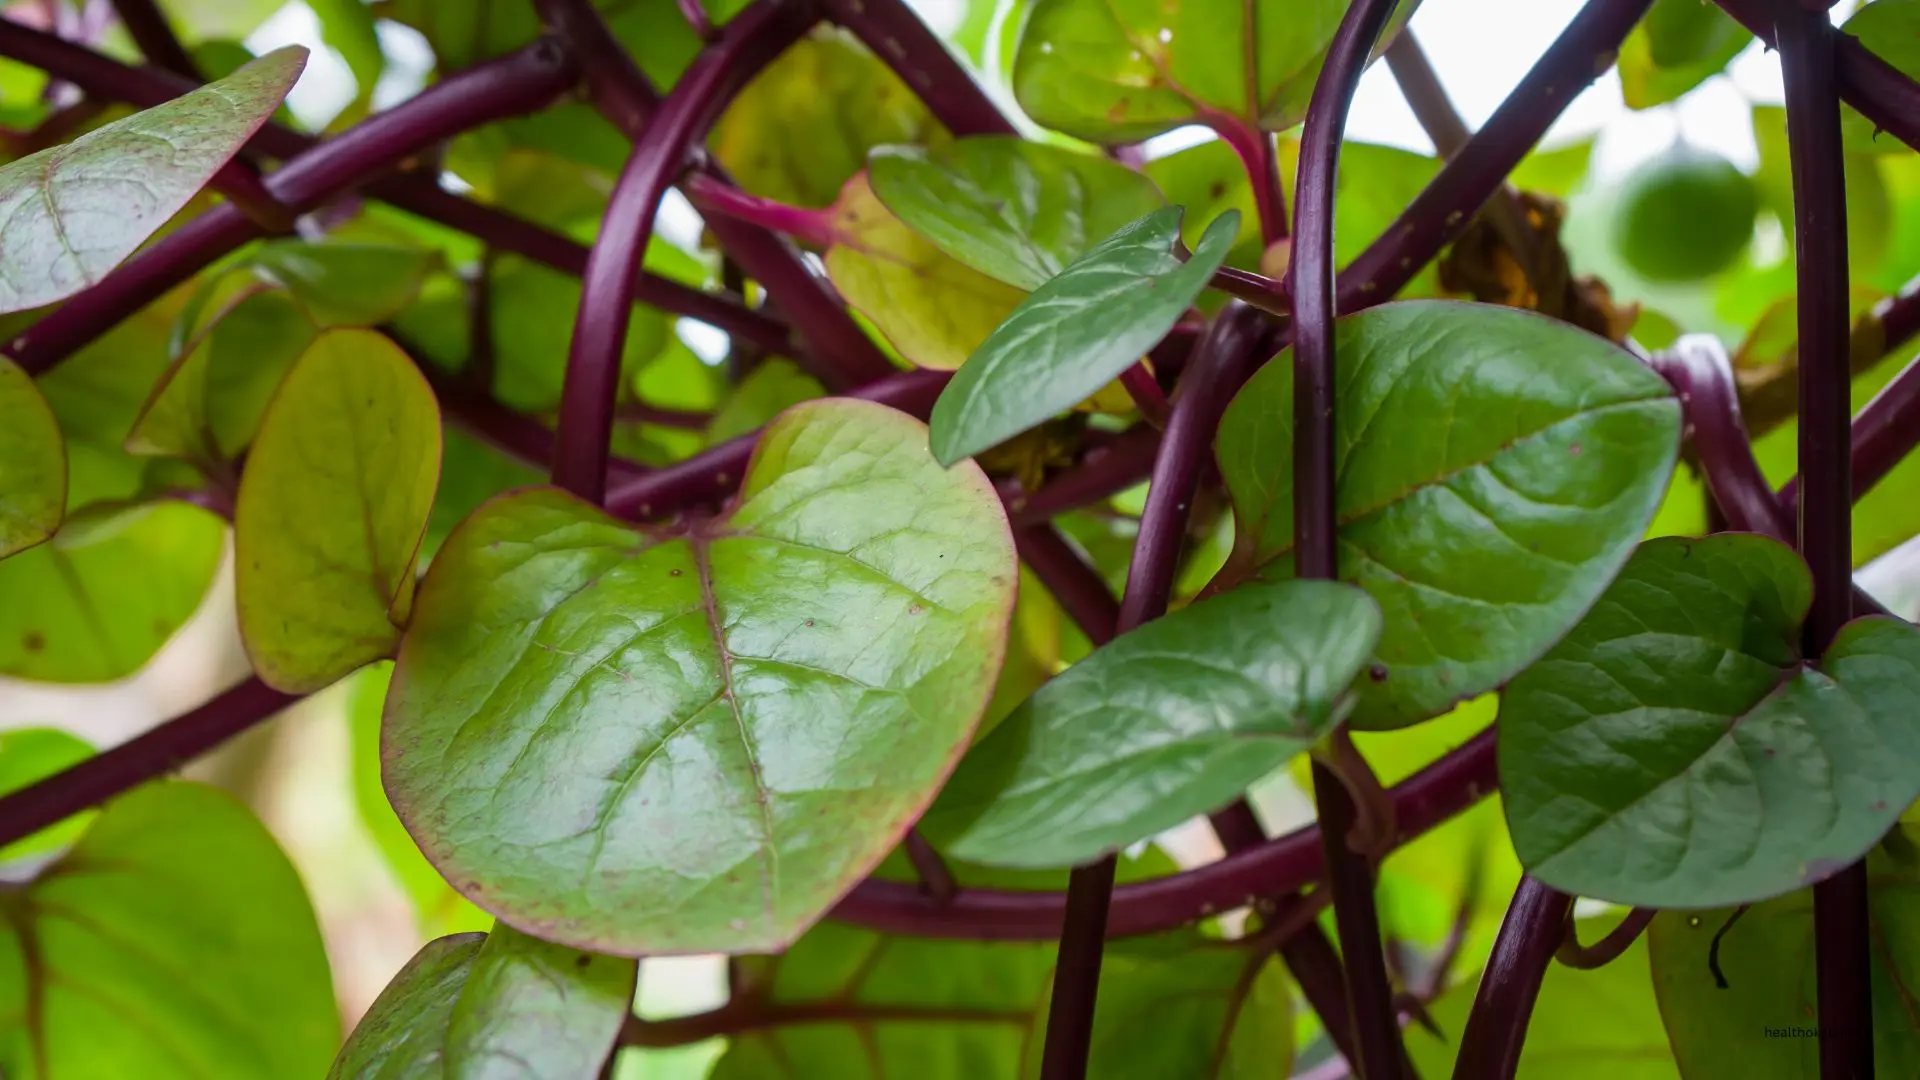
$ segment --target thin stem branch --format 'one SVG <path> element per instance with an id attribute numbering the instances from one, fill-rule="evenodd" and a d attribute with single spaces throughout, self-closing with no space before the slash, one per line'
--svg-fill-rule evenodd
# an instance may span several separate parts
<path id="1" fill-rule="evenodd" d="M 371 175 L 389 168 L 433 143 L 485 123 L 518 115 L 547 104 L 573 80 L 571 65 L 554 45 L 543 41 L 455 74 L 398 106 L 365 121 L 313 151 L 299 155 L 269 177 L 266 187 L 276 201 L 296 212 L 304 212 Z M 41 373 L 99 337 L 125 318 L 264 231 L 236 206 L 224 204 L 196 217 L 108 274 L 101 282 L 73 298 L 4 346 L 6 354 L 31 373 Z"/>
<path id="2" fill-rule="evenodd" d="M 901 78 L 924 102 L 937 120 L 956 136 L 1017 134 L 1016 129 L 944 44 L 902 0 L 820 0 L 824 16 L 853 33 Z"/>
<path id="3" fill-rule="evenodd" d="M 1574 98 L 1608 68 L 1627 34 L 1642 17 L 1653 0 L 1590 0 L 1479 132 L 1454 156 L 1386 231 L 1340 274 L 1339 308 L 1350 311 L 1391 298 L 1446 245 L 1459 238 L 1475 215 Z"/>
<path id="4" fill-rule="evenodd" d="M 619 1037 L 619 1045 L 652 1048 L 677 1047 L 725 1036 L 740 1036 L 790 1025 L 842 1023 L 874 1024 L 891 1021 L 906 1023 L 999 1023 L 1020 1028 L 1031 1021 L 1030 1013 L 1021 1010 L 881 1005 L 839 1000 L 788 1003 L 768 1001 L 762 994 L 741 997 L 719 1008 L 687 1016 L 663 1020 L 645 1020 L 629 1015 Z"/>
<path id="5" fill-rule="evenodd" d="M 1155 464 L 1116 627 L 1121 635 L 1165 613 L 1186 532 L 1187 515 L 1219 421 L 1230 399 L 1265 354 L 1266 322 L 1254 309 L 1237 304 L 1221 314 L 1182 381 Z M 1041 1080 L 1081 1080 L 1086 1074 L 1116 861 L 1110 856 L 1071 872 L 1041 1066 Z"/>
<path id="6" fill-rule="evenodd" d="M 1809 10 L 1796 0 L 1774 0 L 1773 13 L 1784 78 L 1794 205 L 1799 341 L 1799 457 L 1802 474 L 1796 544 L 1812 573 L 1815 594 L 1804 628 L 1806 655 L 1820 655 L 1852 615 L 1848 281 L 1844 168 L 1833 34 L 1825 9 Z M 1815 948 L 1822 1078 L 1836 1080 L 1875 1075 L 1866 868 L 1861 861 L 1814 887 Z"/>
<path id="7" fill-rule="evenodd" d="M 1101 577 L 1053 526 L 1044 523 L 1017 529 L 1013 535 L 1020 558 L 1048 590 L 1071 620 L 1097 648 L 1113 638 L 1119 615 L 1119 603 Z"/>
<path id="8" fill-rule="evenodd" d="M 1555 960 L 1566 966 L 1583 970 L 1597 969 L 1620 957 L 1644 932 L 1658 913 L 1655 909 L 1637 907 L 1630 910 L 1626 917 L 1600 940 L 1592 945 L 1584 945 L 1579 941 L 1575 923 L 1570 917 L 1566 924 L 1565 935 L 1555 953 Z"/>
<path id="9" fill-rule="evenodd" d="M 1840 96 L 1879 128 L 1913 148 L 1920 150 L 1920 83 L 1914 82 L 1849 35 L 1829 32 Z M 1717 4 L 1770 47 L 1777 47 L 1775 16 L 1769 0 L 1716 0 Z"/>
<path id="10" fill-rule="evenodd" d="M 1212 288 L 1241 300 L 1249 305 L 1283 318 L 1291 315 L 1291 299 L 1286 283 L 1275 281 L 1262 275 L 1229 267 L 1224 267 L 1215 272 L 1209 283 Z"/>
<path id="11" fill-rule="evenodd" d="M 230 738 L 277 714 L 300 698 L 275 691 L 255 678 L 251 678 L 191 711 L 111 749 L 19 790 L 0 796 L 0 846 L 5 846 L 97 805 L 137 785 L 173 771 Z"/>
<path id="12" fill-rule="evenodd" d="M 1059 514 L 1107 499 L 1147 479 L 1162 438 L 1160 431 L 1147 424 L 1137 424 L 1104 446 L 1090 450 L 1078 465 L 1062 473 L 1034 492 L 1024 492 L 1008 502 L 1008 511 L 1016 528 L 1044 522 Z"/>
<path id="13" fill-rule="evenodd" d="M 1395 7 L 1394 0 L 1354 0 L 1337 30 L 1310 102 L 1302 137 L 1296 198 L 1297 230 L 1289 275 L 1294 301 L 1294 541 L 1297 571 L 1302 579 L 1338 577 L 1335 498 L 1334 341 L 1335 296 L 1334 211 L 1339 150 L 1349 109 L 1364 68 Z M 1394 1080 L 1403 1074 L 1404 1057 L 1398 1020 L 1386 969 L 1370 859 L 1352 848 L 1349 837 L 1361 820 L 1358 804 L 1336 774 L 1316 759 L 1312 778 L 1347 982 L 1357 1074 L 1367 1080 Z"/>
<path id="14" fill-rule="evenodd" d="M 201 76 L 195 64 L 153 0 L 113 0 L 113 7 L 134 43 L 149 63 L 187 78 L 199 81 Z"/>
<path id="15" fill-rule="evenodd" d="M 1524 876 L 1508 909 L 1460 1039 L 1460 1048 L 1453 1074 L 1454 1080 L 1514 1080 L 1528 1025 L 1545 973 L 1562 938 L 1573 898 Z"/>
<path id="16" fill-rule="evenodd" d="M 760 0 L 732 20 L 715 44 L 701 53 L 670 94 L 637 144 L 614 190 L 588 261 L 564 381 L 552 476 L 555 484 L 591 502 L 600 503 L 606 494 L 605 476 L 622 353 L 630 318 L 640 259 L 652 235 L 656 210 L 693 146 L 744 83 L 807 30 L 812 20 L 804 8 L 787 0 Z"/>
<path id="17" fill-rule="evenodd" d="M 718 214 L 736 221 L 779 233 L 818 249 L 830 247 L 834 239 L 831 211 L 790 205 L 752 195 L 708 175 L 694 174 L 681 187 L 695 208 L 705 215 Z"/>
<path id="18" fill-rule="evenodd" d="M 1209 110 L 1203 120 L 1239 157 L 1248 176 L 1264 245 L 1270 246 L 1289 237 L 1289 227 L 1284 189 L 1272 136 L 1239 117 Z"/>

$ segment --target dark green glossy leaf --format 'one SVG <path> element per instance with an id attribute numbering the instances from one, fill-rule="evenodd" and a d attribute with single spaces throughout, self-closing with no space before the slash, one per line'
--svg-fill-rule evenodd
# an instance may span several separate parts
<path id="1" fill-rule="evenodd" d="M 982 864 L 1043 867 L 1081 864 L 1220 807 L 1333 729 L 1349 704 L 1344 694 L 1380 639 L 1380 610 L 1361 590 L 1335 582 L 1251 583 L 1178 611 L 1119 637 L 1048 683 L 968 755 L 923 821 L 922 831 L 955 856 Z"/>
<path id="2" fill-rule="evenodd" d="M 1648 947 L 1644 941 L 1633 944 L 1621 957 L 1598 969 L 1585 971 L 1551 963 L 1528 1025 L 1516 1075 L 1555 1080 L 1678 1080 L 1679 1076 L 1649 981 Z M 1412 1060 L 1421 1077 L 1450 1076 L 1477 987 L 1471 980 L 1443 994 L 1429 1009 L 1443 1036 L 1437 1039 L 1418 1025 L 1409 1025 L 1404 1036 Z M 1618 918 L 1589 918 L 1575 922 L 1581 941 L 1597 941 Z M 1717 1077 L 1748 1074 L 1711 1072 L 1701 1075 Z"/>
<path id="3" fill-rule="evenodd" d="M 19 1080 L 52 1080 L 63 1077 L 140 1077 L 149 1080 L 271 1080 L 320 1075 L 339 1041 L 339 1022 L 321 937 L 297 873 L 259 822 L 228 794 L 197 784 L 167 782 L 138 788 L 110 803 L 75 847 L 27 886 L 0 894 L 0 1017 L 0 1072 Z"/>
<path id="4" fill-rule="evenodd" d="M 1219 216 L 1184 263 L 1172 250 L 1179 237 L 1181 208 L 1166 206 L 1111 235 L 1027 298 L 973 353 L 941 394 L 932 414 L 933 449 L 940 462 L 948 465 L 1012 438 L 1095 393 L 1136 362 L 1175 325 L 1223 263 L 1237 230 L 1237 214 Z"/>
<path id="5" fill-rule="evenodd" d="M 413 600 L 415 556 L 430 512 L 440 467 L 440 419 L 433 393 L 410 360 L 382 335 L 365 330 L 335 330 L 322 333 L 289 372 L 266 411 L 243 473 L 235 506 L 236 592 L 241 635 L 255 670 L 266 683 L 288 692 L 313 692 L 371 660 L 390 655 Z"/>
<path id="6" fill-rule="evenodd" d="M 1860 619 L 1843 629 L 1816 668 L 1800 662 L 1800 625 L 1813 595 L 1810 574 L 1790 548 L 1759 535 L 1727 534 L 1697 540 L 1670 538 L 1646 542 L 1579 626 L 1505 690 L 1499 726 L 1502 785 L 1516 849 L 1531 873 L 1558 889 L 1623 904 L 1697 908 L 1755 901 L 1822 879 L 1862 855 L 1920 794 L 1920 631 L 1890 618 Z"/>
<path id="7" fill-rule="evenodd" d="M 1621 46 L 1618 62 L 1625 102 L 1633 109 L 1645 109 L 1674 100 L 1719 72 L 1754 39 L 1749 32 L 1713 3 L 1696 0 L 1656 0 L 1646 16 L 1634 29 Z"/>
<path id="8" fill-rule="evenodd" d="M 122 510 L 98 508 L 71 516 L 52 540 L 0 562 L 0 675 L 64 684 L 109 682 L 136 672 L 187 621 L 205 597 L 223 553 L 225 527 L 216 515 L 184 503 L 164 502 Z"/>
<path id="9" fill-rule="evenodd" d="M 1166 203 L 1148 177 L 1102 157 L 1006 136 L 961 139 L 937 151 L 893 146 L 876 152 L 869 165 L 869 182 L 876 196 L 903 222 L 955 259 L 993 278 L 1025 290 L 1036 290 L 1083 256 L 1097 243 Z"/>
<path id="10" fill-rule="evenodd" d="M 707 445 L 714 445 L 759 429 L 788 407 L 823 396 L 826 390 L 818 381 L 791 361 L 776 357 L 764 361 L 734 388 L 709 423 L 706 434 Z"/>
<path id="11" fill-rule="evenodd" d="M 67 456 L 56 416 L 29 376 L 11 361 L 0 357 L 0 559 L 43 542 L 56 532 L 64 515 L 67 493 Z"/>
<path id="12" fill-rule="evenodd" d="M 0 167 L 0 305 L 0 313 L 28 309 L 61 300 L 94 284 L 179 211 L 270 115 L 305 66 L 306 49 L 291 46 L 264 57 L 229 78 L 84 135 L 70 144 L 52 148 Z"/>
<path id="13" fill-rule="evenodd" d="M 1736 909 L 1661 913 L 1648 930 L 1653 986 L 1681 1075 L 1693 1080 L 1739 1075 L 1744 1080 L 1798 1080 L 1819 1075 L 1813 893 L 1807 888 L 1752 906 L 1729 926 Z M 1920 1074 L 1920 1025 L 1914 1022 L 1920 999 L 1920 866 L 1916 863 L 1911 829 L 1903 825 L 1866 857 L 1875 1075 L 1890 1078 Z M 1724 986 L 1716 980 L 1711 962 L 1716 957 Z"/>
<path id="14" fill-rule="evenodd" d="M 1186 931 L 1110 944 L 1102 963 L 1087 1075 L 1115 1080 L 1159 1080 L 1173 1076 L 1201 1080 L 1285 1080 L 1292 1070 L 1292 1000 L 1283 965 L 1269 950 L 1231 944 Z M 1038 1077 L 1047 1017 L 1041 1009 L 1027 1049 L 1026 1078 Z"/>
<path id="15" fill-rule="evenodd" d="M 462 934 L 433 940 L 418 953 L 379 996 L 336 1060 L 328 1080 L 374 1080 L 402 1076 L 412 1080 L 478 1080 L 507 1076 L 523 1080 L 575 1080 L 594 1075 L 607 1056 L 631 1007 L 638 968 L 634 961 L 579 952 L 499 926 L 486 934 Z"/>
<path id="16" fill-rule="evenodd" d="M 843 184 L 864 166 L 870 149 L 886 144 L 945 144 L 951 138 L 912 91 L 878 58 L 843 31 L 825 28 L 791 47 L 749 83 L 721 117 L 710 140 L 715 156 L 745 191 L 783 203 L 820 208 L 835 201 Z"/>
<path id="17" fill-rule="evenodd" d="M 1002 658 L 1015 581 L 1011 540 L 995 493 L 978 469 L 942 470 L 927 452 L 925 427 L 885 406 L 831 399 L 794 407 L 766 429 L 731 513 L 694 529 L 648 534 L 551 489 L 512 494 L 485 505 L 446 542 L 425 579 L 399 657 L 383 730 L 384 779 L 397 811 L 427 855 L 463 893 L 512 923 L 579 946 L 617 953 L 762 952 L 792 941 L 882 857 L 930 799 L 977 725 Z"/>
<path id="18" fill-rule="evenodd" d="M 834 285 L 851 305 L 867 316 L 906 361 L 915 366 L 945 370 L 957 369 L 1021 303 L 1026 293 L 970 268 L 946 254 L 896 218 L 874 194 L 863 174 L 848 182 L 833 209 L 834 244 L 825 254 L 825 266 Z"/>
<path id="19" fill-rule="evenodd" d="M 1386 613 L 1386 629 L 1351 722 L 1362 729 L 1405 726 L 1502 685 L 1573 627 L 1631 554 L 1664 496 L 1677 451 L 1681 413 L 1665 382 L 1625 351 L 1569 325 L 1515 309 L 1440 301 L 1391 303 L 1340 319 L 1336 327 L 1336 455 L 1341 577 L 1367 588 Z M 1226 575 L 1292 575 L 1292 358 L 1289 350 L 1264 366 L 1236 396 L 1221 425 L 1216 451 L 1236 509 L 1238 546 Z"/>
<path id="20" fill-rule="evenodd" d="M 1026 113 L 1041 125 L 1097 143 L 1130 143 L 1223 113 L 1231 121 L 1279 132 L 1300 123 L 1328 46 L 1349 4 L 1344 0 L 1177 0 L 1155 5 L 1124 5 L 1095 0 L 1035 0 L 1021 35 L 1012 77 L 1014 92 Z M 1419 1 L 1402 0 L 1378 50 L 1383 51 Z"/>
<path id="21" fill-rule="evenodd" d="M 23 728 L 0 733 L 0 793 L 8 793 L 28 786 L 93 756 L 94 748 L 83 740 L 65 731 L 49 728 Z M 78 839 L 95 817 L 95 811 L 89 810 L 0 849 L 0 865 L 62 849 Z"/>

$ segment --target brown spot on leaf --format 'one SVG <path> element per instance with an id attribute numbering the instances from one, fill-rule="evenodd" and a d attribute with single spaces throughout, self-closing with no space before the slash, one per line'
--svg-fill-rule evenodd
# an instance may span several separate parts
<path id="1" fill-rule="evenodd" d="M 1579 457 L 1583 451 L 1583 445 L 1577 442 L 1570 445 L 1568 452 L 1571 457 Z"/>
<path id="2" fill-rule="evenodd" d="M 45 650 L 45 637 L 37 631 L 30 631 L 24 636 L 22 644 L 26 651 L 35 653 Z"/>
<path id="3" fill-rule="evenodd" d="M 1377 683 L 1382 683 L 1388 680 L 1389 674 L 1389 670 L 1384 664 L 1376 664 L 1371 666 L 1368 673 L 1370 678 Z"/>
<path id="4" fill-rule="evenodd" d="M 583 954 L 576 958 L 575 963 L 576 968 L 584 969 L 590 965 L 592 959 L 591 955 Z"/>

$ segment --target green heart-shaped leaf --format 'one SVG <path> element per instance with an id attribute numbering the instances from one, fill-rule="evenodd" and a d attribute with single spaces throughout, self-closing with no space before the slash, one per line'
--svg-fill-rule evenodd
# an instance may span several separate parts
<path id="1" fill-rule="evenodd" d="M 1084 255 L 1094 244 L 1167 203 L 1152 181 L 1138 172 L 1098 156 L 1009 136 L 963 138 L 936 152 L 914 147 L 883 147 L 869 160 L 868 179 L 874 193 L 899 219 L 955 259 L 995 279 L 1025 290 L 1036 290 Z"/>
<path id="2" fill-rule="evenodd" d="M 631 1008 L 638 968 L 634 960 L 586 954 L 497 925 L 492 932 L 453 935 L 428 942 L 388 984 L 345 1044 L 328 1075 L 329 1080 L 371 1080 L 399 1076 L 414 1080 L 482 1080 L 489 1077 L 568 1078 L 594 1076 L 607 1056 Z"/>
<path id="3" fill-rule="evenodd" d="M 949 370 L 958 368 L 1021 303 L 1026 293 L 974 270 L 950 256 L 895 217 L 873 192 L 864 173 L 847 182 L 832 210 L 833 243 L 823 260 L 834 286 L 852 306 L 868 317 L 905 360 L 916 367 Z"/>
<path id="4" fill-rule="evenodd" d="M 1044 867 L 1081 864 L 1219 807 L 1328 733 L 1346 711 L 1343 695 L 1380 640 L 1379 608 L 1359 589 L 1333 582 L 1254 583 L 1190 606 L 1121 636 L 1051 680 L 969 754 L 921 824 L 925 833 L 958 858 L 989 865 Z"/>
<path id="5" fill-rule="evenodd" d="M 1653 986 L 1680 1074 L 1687 1077 L 1738 1076 L 1746 1080 L 1796 1080 L 1820 1074 L 1813 890 L 1803 889 L 1747 908 L 1663 913 L 1655 917 L 1647 932 Z M 1867 853 L 1867 905 L 1875 1074 L 1889 1077 L 1920 1075 L 1920 1026 L 1914 1022 L 1920 967 L 1920 872 L 1910 826 L 1902 825 L 1889 835 L 1887 844 Z"/>
<path id="6" fill-rule="evenodd" d="M 1729 534 L 1697 539 L 1667 538 L 1646 542 L 1578 627 L 1505 689 L 1498 728 L 1502 787 L 1516 851 L 1532 874 L 1558 889 L 1619 903 L 1659 907 L 1712 907 L 1761 900 L 1810 883 L 1859 858 L 1920 794 L 1920 631 L 1893 618 L 1865 618 L 1845 626 L 1816 668 L 1802 663 L 1797 645 L 1813 587 L 1806 565 L 1785 545 L 1756 535 Z"/>
<path id="7" fill-rule="evenodd" d="M 261 58 L 225 79 L 0 168 L 0 313 L 29 309 L 62 300 L 94 284 L 179 211 L 271 115 L 304 67 L 308 50 L 291 45 Z"/>
<path id="8" fill-rule="evenodd" d="M 744 190 L 778 202 L 818 208 L 834 202 L 843 184 L 864 166 L 870 149 L 886 144 L 943 144 L 951 138 L 918 97 L 882 60 L 838 28 L 820 30 L 790 47 L 742 89 L 715 126 L 710 142 L 715 156 Z"/>
<path id="9" fill-rule="evenodd" d="M 11 361 L 0 357 L 0 559 L 43 542 L 56 532 L 64 515 L 67 493 L 67 455 L 58 422 L 50 406 L 26 373 Z"/>
<path id="10" fill-rule="evenodd" d="M 1133 143 L 1176 128 L 1221 117 L 1278 132 L 1300 123 L 1330 43 L 1349 5 L 1348 0 L 1166 0 L 1151 4 L 1088 0 L 1035 0 L 1021 34 L 1012 72 L 1013 91 L 1026 114 L 1042 125 L 1095 143 Z M 1419 2 L 1402 0 L 1377 49 L 1382 52 Z"/>
<path id="11" fill-rule="evenodd" d="M 74 848 L 27 884 L 0 894 L 0 1017 L 0 1072 L 10 1077 L 139 1077 L 154 1080 L 272 1080 L 319 1075 L 339 1042 L 339 1021 L 321 936 L 298 875 L 264 827 L 230 795 L 198 784 L 167 782 L 138 788 L 110 803 Z"/>
<path id="12" fill-rule="evenodd" d="M 1664 495 L 1680 441 L 1680 410 L 1666 383 L 1627 352 L 1568 324 L 1509 308 L 1440 301 L 1409 301 L 1385 305 L 1337 320 L 1335 424 L 1340 576 L 1371 592 L 1385 613 L 1387 627 L 1350 723 L 1362 728 L 1391 728 L 1423 720 L 1505 683 L 1573 627 L 1632 553 Z M 1226 576 L 1284 577 L 1293 574 L 1293 363 L 1290 349 L 1264 366 L 1237 395 L 1224 417 L 1215 449 L 1237 513 L 1236 550 Z"/>
<path id="13" fill-rule="evenodd" d="M 927 451 L 925 426 L 883 405 L 834 399 L 795 406 L 765 429 L 735 507 L 725 516 L 660 534 L 637 529 L 550 488 L 504 496 L 480 508 L 441 548 L 422 586 L 396 667 L 382 734 L 386 785 L 395 807 L 422 849 L 456 887 L 506 921 L 579 947 L 614 953 L 763 952 L 791 942 L 880 860 L 922 810 L 969 741 L 1001 663 L 1016 580 L 1009 530 L 995 492 L 977 467 L 942 471 Z"/>
<path id="14" fill-rule="evenodd" d="M 1173 252 L 1180 235 L 1181 207 L 1165 207 L 1149 214 L 1107 238 L 1021 303 L 970 356 L 942 393 L 931 416 L 934 453 L 946 465 L 995 446 L 1087 398 L 1120 375 L 1166 335 L 1200 295 L 1233 246 L 1239 214 L 1229 211 L 1214 220 L 1189 260 L 1183 261 Z"/>
<path id="15" fill-rule="evenodd" d="M 158 502 L 128 509 L 93 508 L 71 516 L 51 540 L 0 562 L 0 675 L 62 684 L 108 682 L 134 673 L 199 609 L 223 556 L 225 525 L 217 516 L 198 507 L 178 502 Z"/>
<path id="16" fill-rule="evenodd" d="M 431 390 L 407 356 L 383 336 L 365 330 L 333 330 L 320 334 L 284 379 L 263 418 L 241 481 L 235 507 L 236 593 L 241 634 L 254 668 L 265 683 L 288 692 L 313 692 L 371 660 L 391 655 L 412 601 L 416 554 L 434 498 L 441 457 L 440 413 Z"/>

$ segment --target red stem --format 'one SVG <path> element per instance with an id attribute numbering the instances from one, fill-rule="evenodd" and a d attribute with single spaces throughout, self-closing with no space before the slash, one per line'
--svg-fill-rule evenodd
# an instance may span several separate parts
<path id="1" fill-rule="evenodd" d="M 705 215 L 716 214 L 769 231 L 780 233 L 818 249 L 825 249 L 834 242 L 831 210 L 798 207 L 752 195 L 708 175 L 694 174 L 681 186 L 694 207 Z"/>
<path id="2" fill-rule="evenodd" d="M 1403 288 L 1436 253 L 1463 233 L 1470 221 L 1580 91 L 1609 67 L 1622 42 L 1653 0 L 1590 0 L 1479 132 L 1442 169 L 1387 230 L 1340 275 L 1339 308 L 1348 311 L 1384 301 Z"/>
<path id="3" fill-rule="evenodd" d="M 1211 287 L 1277 316 L 1287 317 L 1291 315 L 1290 295 L 1287 285 L 1258 274 L 1229 267 L 1224 267 L 1215 272 L 1209 283 Z"/>
<path id="4" fill-rule="evenodd" d="M 1015 527 L 1045 522 L 1061 513 L 1106 499 L 1138 484 L 1148 476 L 1162 437 L 1160 431 L 1147 424 L 1137 424 L 1105 446 L 1089 451 L 1079 466 L 1062 474 L 1032 493 L 1023 493 L 1009 502 L 1008 509 Z"/>
<path id="5" fill-rule="evenodd" d="M 1248 175 L 1264 244 L 1269 246 L 1289 235 L 1285 195 L 1272 136 L 1237 116 L 1209 111 L 1203 120 L 1239 156 Z"/>
<path id="6" fill-rule="evenodd" d="M 1294 514 L 1297 575 L 1305 579 L 1338 577 L 1334 387 L 1335 347 L 1334 209 L 1339 151 L 1348 111 L 1371 53 L 1394 11 L 1395 0 L 1354 0 L 1337 30 L 1311 99 L 1302 137 L 1296 196 L 1297 236 L 1292 248 L 1289 279 L 1294 299 Z M 1359 818 L 1359 808 L 1340 779 L 1317 760 L 1313 766 L 1313 781 L 1346 980 L 1358 1074 L 1370 1080 L 1393 1080 L 1402 1074 L 1404 1057 L 1397 1014 L 1386 968 L 1370 860 L 1347 840 Z"/>
<path id="7" fill-rule="evenodd" d="M 902 0 L 821 0 L 822 13 L 830 20 L 850 31 L 909 85 L 941 123 L 956 136 L 1018 134 L 1015 128 L 944 44 Z"/>
<path id="8" fill-rule="evenodd" d="M 524 113 L 546 104 L 573 80 L 572 66 L 552 42 L 541 41 L 450 77 L 409 100 L 354 127 L 316 150 L 299 155 L 269 177 L 266 185 L 275 200 L 297 212 L 305 212 L 371 174 L 393 166 L 430 145 L 471 128 Z M 43 372 L 214 261 L 265 232 L 234 205 L 222 205 L 196 217 L 61 306 L 5 346 L 5 353 L 31 373 Z"/>
<path id="9" fill-rule="evenodd" d="M 1119 380 L 1140 412 L 1144 420 L 1151 426 L 1163 428 L 1168 419 L 1169 405 L 1166 397 L 1153 373 L 1142 364 L 1137 363 L 1122 372 Z"/>
<path id="10" fill-rule="evenodd" d="M 1523 877 L 1506 914 L 1459 1043 L 1460 1047 L 1453 1074 L 1454 1080 L 1511 1080 L 1515 1077 L 1530 1017 L 1546 971 L 1564 934 L 1573 899 L 1529 877 Z"/>
<path id="11" fill-rule="evenodd" d="M 803 7 L 788 0 L 759 0 L 733 20 L 715 44 L 702 52 L 670 94 L 636 146 L 616 186 L 588 259 L 564 383 L 552 476 L 554 483 L 590 502 L 600 503 L 606 494 L 605 475 L 622 352 L 630 319 L 640 259 L 651 237 L 657 208 L 693 145 L 749 79 L 808 29 L 812 18 Z"/>
<path id="12" fill-rule="evenodd" d="M 1794 203 L 1798 317 L 1799 458 L 1802 472 L 1796 544 L 1812 573 L 1815 594 L 1804 628 L 1806 655 L 1820 655 L 1852 615 L 1849 319 L 1845 190 L 1833 32 L 1825 10 L 1807 10 L 1796 0 L 1775 0 L 1773 11 L 1784 79 Z M 1874 1076 L 1874 1057 L 1866 870 L 1862 861 L 1813 887 L 1821 1075 L 1827 1080 Z"/>

